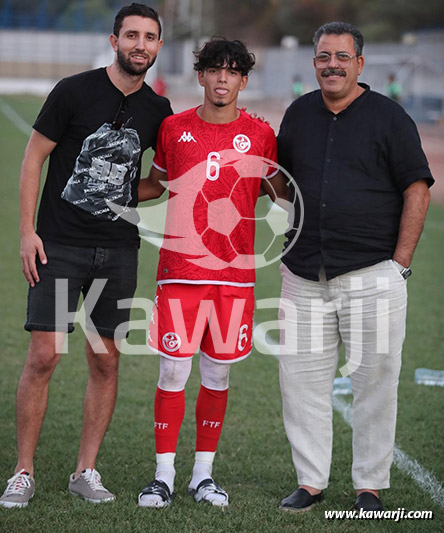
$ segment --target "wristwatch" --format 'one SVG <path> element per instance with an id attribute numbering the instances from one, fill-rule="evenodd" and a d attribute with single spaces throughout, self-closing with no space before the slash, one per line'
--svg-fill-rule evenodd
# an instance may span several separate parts
<path id="1" fill-rule="evenodd" d="M 400 269 L 400 273 L 405 280 L 412 275 L 412 270 L 409 268 L 403 267 L 401 271 Z"/>
<path id="2" fill-rule="evenodd" d="M 402 277 L 406 280 L 412 275 L 412 270 L 408 267 L 404 267 L 399 263 L 397 261 L 393 260 L 393 261 L 397 267 Z"/>

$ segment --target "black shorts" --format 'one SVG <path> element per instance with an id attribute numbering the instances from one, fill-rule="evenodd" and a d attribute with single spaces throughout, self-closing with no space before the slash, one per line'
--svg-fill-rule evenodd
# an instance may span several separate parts
<path id="1" fill-rule="evenodd" d="M 29 288 L 27 310 L 26 331 L 64 331 L 69 333 L 74 330 L 73 315 L 76 311 L 81 291 L 85 300 L 86 328 L 92 331 L 96 330 L 99 335 L 110 338 L 124 338 L 128 336 L 128 324 L 130 312 L 130 302 L 121 302 L 121 308 L 118 307 L 118 301 L 132 299 L 136 288 L 137 280 L 138 249 L 134 247 L 120 248 L 90 248 L 69 246 L 51 242 L 45 242 L 44 247 L 48 260 L 47 265 L 42 265 L 38 257 L 36 263 L 40 282 Z"/>

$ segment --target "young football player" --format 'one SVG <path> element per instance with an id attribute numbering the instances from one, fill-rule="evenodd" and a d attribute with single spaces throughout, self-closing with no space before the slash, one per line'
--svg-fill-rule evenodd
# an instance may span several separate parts
<path id="1" fill-rule="evenodd" d="M 266 192 L 275 198 L 272 188 L 281 198 L 286 198 L 286 181 L 276 168 L 276 137 L 270 127 L 237 108 L 238 95 L 247 85 L 248 75 L 254 64 L 254 57 L 241 42 L 217 38 L 207 42 L 196 56 L 195 69 L 204 92 L 204 104 L 164 120 L 159 131 L 155 157 L 149 177 L 139 184 L 139 201 L 159 197 L 167 186 L 169 193 L 164 241 L 161 249 L 157 276 L 158 286 L 149 333 L 149 346 L 160 354 L 160 372 L 154 407 L 155 421 L 154 425 L 157 465 L 155 478 L 139 495 L 138 506 L 160 508 L 169 505 L 174 497 L 175 459 L 177 441 L 185 409 L 185 386 L 191 371 L 193 355 L 200 346 L 200 370 L 202 382 L 196 405 L 196 435 L 195 461 L 189 488 L 196 502 L 204 501 L 220 507 L 228 506 L 228 494 L 212 479 L 212 467 L 226 411 L 231 363 L 245 359 L 251 352 L 254 303 L 254 259 L 255 205 L 259 194 Z"/>

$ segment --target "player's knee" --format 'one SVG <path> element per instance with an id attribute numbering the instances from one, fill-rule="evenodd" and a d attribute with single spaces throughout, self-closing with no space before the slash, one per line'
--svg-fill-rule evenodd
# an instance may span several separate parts
<path id="1" fill-rule="evenodd" d="M 176 391 L 183 390 L 185 386 L 191 371 L 192 364 L 192 360 L 182 361 L 176 361 L 161 357 L 160 362 L 160 369 L 158 385 L 161 389 L 169 391 Z"/>
<path id="2" fill-rule="evenodd" d="M 230 364 L 224 364 L 216 363 L 201 355 L 200 365 L 200 369 L 203 387 L 213 390 L 226 390 L 229 386 L 229 382 Z"/>

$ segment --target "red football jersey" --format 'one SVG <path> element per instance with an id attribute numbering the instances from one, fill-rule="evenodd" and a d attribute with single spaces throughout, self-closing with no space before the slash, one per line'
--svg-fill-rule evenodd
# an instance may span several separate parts
<path id="1" fill-rule="evenodd" d="M 224 124 L 214 124 L 203 121 L 193 108 L 182 113 L 168 117 L 163 122 L 159 131 L 154 162 L 156 168 L 167 173 L 169 195 L 164 239 L 160 254 L 157 277 L 158 283 L 203 283 L 241 285 L 253 285 L 255 280 L 254 261 L 255 207 L 262 178 L 270 178 L 277 173 L 277 151 L 276 140 L 273 130 L 266 124 L 241 111 L 238 120 Z"/>

